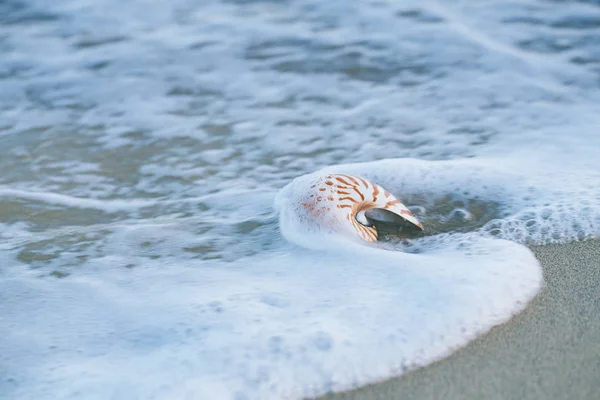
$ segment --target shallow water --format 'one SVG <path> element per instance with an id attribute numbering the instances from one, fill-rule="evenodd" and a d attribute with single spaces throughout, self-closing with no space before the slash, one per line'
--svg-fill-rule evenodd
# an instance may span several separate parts
<path id="1" fill-rule="evenodd" d="M 600 228 L 600 5 L 597 1 L 492 1 L 426 2 L 419 7 L 408 1 L 170 1 L 5 0 L 0 2 L 0 314 L 4 334 L 0 335 L 0 391 L 12 398 L 204 398 L 274 398 L 320 394 L 386 378 L 437 359 L 523 308 L 541 285 L 537 262 L 521 244 L 562 242 L 598 236 Z M 317 238 L 307 224 L 297 223 L 291 190 L 303 191 L 301 178 L 279 193 L 294 178 L 323 169 L 366 176 L 400 197 L 422 220 L 429 235 L 419 241 L 384 243 L 383 247 L 419 253 L 405 254 L 323 241 L 327 251 L 314 249 Z"/>

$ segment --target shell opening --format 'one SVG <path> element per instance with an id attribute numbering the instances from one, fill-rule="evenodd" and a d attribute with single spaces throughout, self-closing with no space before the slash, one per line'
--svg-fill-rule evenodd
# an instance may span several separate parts
<path id="1" fill-rule="evenodd" d="M 392 211 L 380 208 L 374 208 L 369 210 L 364 211 L 363 214 L 369 225 L 367 226 L 374 226 L 379 235 L 388 235 L 406 238 L 419 236 L 423 232 L 423 228 L 409 221 L 404 217 L 393 212 Z"/>

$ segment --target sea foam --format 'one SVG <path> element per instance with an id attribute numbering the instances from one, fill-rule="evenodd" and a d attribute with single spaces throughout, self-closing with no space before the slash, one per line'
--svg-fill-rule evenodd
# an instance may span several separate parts
<path id="1" fill-rule="evenodd" d="M 294 180 L 277 194 L 275 204 L 284 234 L 292 243 L 226 264 L 216 263 L 199 266 L 178 256 L 177 262 L 148 258 L 136 248 L 146 242 L 164 258 L 179 246 L 192 246 L 194 237 L 160 223 L 117 226 L 101 256 L 86 262 L 86 273 L 49 281 L 33 279 L 34 271 L 16 267 L 3 274 L 4 309 L 10 310 L 10 326 L 27 327 L 35 320 L 36 329 L 8 329 L 2 341 L 7 376 L 19 385 L 4 384 L 16 398 L 43 398 L 58 393 L 61 398 L 157 398 L 265 399 L 298 398 L 349 389 L 400 374 L 440 359 L 523 309 L 543 284 L 540 266 L 528 248 L 507 240 L 488 237 L 485 230 L 425 237 L 418 255 L 365 245 L 334 235 L 328 240 L 309 229 L 310 220 L 298 218 L 294 195 L 306 191 L 310 176 Z M 435 197 L 454 192 L 467 197 L 496 198 L 509 205 L 519 189 L 503 184 L 514 177 L 485 169 L 481 161 L 428 162 L 416 160 L 386 160 L 372 163 L 335 166 L 316 173 L 343 172 L 357 174 L 381 183 L 395 194 L 409 198 L 421 192 Z M 269 202 L 269 196 L 258 196 L 256 202 Z M 131 270 L 122 266 L 139 265 Z"/>
<path id="2" fill-rule="evenodd" d="M 264 399 L 298 398 L 347 389 L 400 374 L 439 359 L 523 309 L 541 285 L 540 266 L 527 248 L 501 239 L 473 238 L 453 241 L 418 255 L 352 245 L 317 251 L 286 245 L 277 252 L 246 258 L 232 264 L 196 267 L 191 263 L 144 262 L 143 268 L 128 270 L 121 267 L 132 258 L 118 253 L 89 262 L 86 275 L 51 281 L 31 279 L 32 272 L 16 268 L 3 275 L 3 309 L 12 311 L 1 343 L 5 374 L 17 387 L 4 384 L 16 398 L 157 398 Z M 37 329 L 21 329 L 34 323 Z"/>

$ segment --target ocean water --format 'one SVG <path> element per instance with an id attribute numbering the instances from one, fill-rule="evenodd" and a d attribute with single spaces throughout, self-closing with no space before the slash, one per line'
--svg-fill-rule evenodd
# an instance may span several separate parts
<path id="1" fill-rule="evenodd" d="M 525 308 L 543 285 L 542 271 L 526 244 L 564 243 L 600 235 L 600 1 L 531 0 L 446 1 L 186 0 L 0 0 L 0 399 L 297 399 L 350 388 L 388 378 L 436 361 Z M 407 204 L 425 225 L 424 238 L 360 245 L 335 232 L 321 235 L 298 213 L 297 200 L 313 176 L 333 172 L 361 175 L 383 186 Z"/>

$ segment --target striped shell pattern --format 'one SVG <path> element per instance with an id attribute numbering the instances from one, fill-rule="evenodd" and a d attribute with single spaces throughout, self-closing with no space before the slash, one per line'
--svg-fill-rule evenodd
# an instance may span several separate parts
<path id="1" fill-rule="evenodd" d="M 381 209 L 389 211 L 399 216 L 423 230 L 422 226 L 410 210 L 389 192 L 380 186 L 360 177 L 341 174 L 331 174 L 321 177 L 311 185 L 310 193 L 305 199 L 303 205 L 307 212 L 317 219 L 325 219 L 324 223 L 342 228 L 350 234 L 358 235 L 362 239 L 368 242 L 375 242 L 379 238 L 376 228 L 370 224 L 365 215 L 366 211 L 372 209 Z"/>

